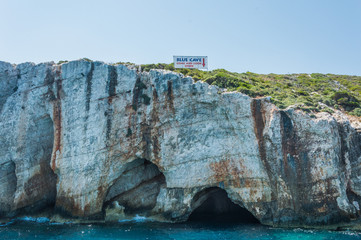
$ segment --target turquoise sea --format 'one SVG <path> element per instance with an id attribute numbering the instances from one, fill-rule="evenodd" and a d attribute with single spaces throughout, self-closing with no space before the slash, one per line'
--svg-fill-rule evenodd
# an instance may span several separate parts
<path id="1" fill-rule="evenodd" d="M 302 229 L 280 229 L 260 225 L 244 224 L 233 225 L 229 224 L 211 224 L 193 223 L 171 224 L 147 222 L 140 218 L 134 221 L 125 222 L 121 222 L 114 224 L 75 224 L 69 223 L 65 224 L 51 223 L 46 218 L 31 219 L 33 218 L 25 218 L 17 220 L 10 224 L 0 226 L 0 239 L 65 239 L 69 240 L 76 239 L 180 239 L 200 240 L 205 239 L 209 240 L 214 239 L 255 239 L 259 240 L 268 239 L 277 239 L 284 240 L 288 239 L 325 240 L 334 240 L 361 239 L 361 232 L 351 231 L 306 230 Z"/>

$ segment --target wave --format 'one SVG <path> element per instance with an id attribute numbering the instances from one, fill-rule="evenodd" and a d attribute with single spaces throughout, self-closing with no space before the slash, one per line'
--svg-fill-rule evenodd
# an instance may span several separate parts
<path id="1" fill-rule="evenodd" d="M 16 220 L 12 220 L 3 224 L 0 223 L 0 227 L 8 226 L 14 223 L 15 221 Z"/>
<path id="2" fill-rule="evenodd" d="M 10 221 L 3 224 L 0 224 L 0 227 L 8 226 L 17 222 L 22 222 L 41 223 L 39 224 L 47 223 L 50 225 L 59 225 L 70 224 L 74 223 L 70 221 L 68 222 L 50 222 L 50 219 L 45 217 L 34 217 L 24 216 L 26 217 L 21 217 L 13 219 Z M 117 221 L 120 223 L 130 222 L 137 223 L 147 222 L 151 222 L 155 221 L 144 216 L 137 215 L 130 219 L 122 219 Z"/>
<path id="3" fill-rule="evenodd" d="M 45 217 L 41 217 L 33 218 L 35 217 L 30 217 L 24 216 L 26 217 L 17 218 L 16 220 L 20 221 L 29 222 L 43 223 L 47 223 L 50 222 L 50 219 Z"/>
<path id="4" fill-rule="evenodd" d="M 68 222 L 50 222 L 49 225 L 62 225 L 71 224 L 75 223 L 70 221 Z"/>
<path id="5" fill-rule="evenodd" d="M 45 217 L 37 217 L 37 218 L 25 216 L 26 217 L 21 217 L 10 220 L 10 221 L 3 224 L 0 224 L 0 227 L 8 226 L 13 224 L 17 222 L 26 222 L 43 223 L 49 223 L 50 221 L 50 219 Z"/>
<path id="6" fill-rule="evenodd" d="M 126 222 L 134 222 L 138 223 L 143 222 L 149 222 L 154 221 L 143 216 L 136 215 L 136 216 L 131 219 L 125 219 L 119 220 L 117 221 L 121 223 Z"/>

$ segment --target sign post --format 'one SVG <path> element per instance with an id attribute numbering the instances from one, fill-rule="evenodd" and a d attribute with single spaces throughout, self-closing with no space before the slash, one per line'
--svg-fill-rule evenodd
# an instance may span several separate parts
<path id="1" fill-rule="evenodd" d="M 173 56 L 174 67 L 177 68 L 181 68 L 200 69 L 208 69 L 208 57 L 206 56 Z"/>

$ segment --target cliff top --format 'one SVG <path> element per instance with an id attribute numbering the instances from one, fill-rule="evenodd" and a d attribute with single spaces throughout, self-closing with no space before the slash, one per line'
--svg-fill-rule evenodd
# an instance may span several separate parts
<path id="1" fill-rule="evenodd" d="M 202 71 L 195 69 L 174 69 L 173 64 L 152 64 L 142 65 L 142 70 L 147 71 L 151 69 L 164 69 L 178 72 L 191 77 L 196 81 L 204 81 L 210 84 L 220 86 L 218 87 L 226 88 L 230 91 L 238 91 L 246 94 L 252 97 L 271 96 L 271 101 L 281 109 L 293 106 L 294 108 L 303 110 L 307 112 L 328 112 L 332 113 L 335 110 L 340 110 L 356 117 L 361 117 L 361 76 L 326 74 L 315 73 L 309 74 L 260 74 L 249 72 L 241 73 L 231 72 L 224 69 L 218 69 L 210 71 Z"/>
<path id="2" fill-rule="evenodd" d="M 210 71 L 203 71 L 196 69 L 175 69 L 173 64 L 157 63 L 159 64 L 146 64 L 140 65 L 142 71 L 148 71 L 155 69 L 167 70 L 182 73 L 183 75 L 192 77 L 196 81 L 203 81 L 216 86 L 227 89 L 229 91 L 238 91 L 253 97 L 258 97 L 271 96 L 271 101 L 277 106 L 282 109 L 292 106 L 293 108 L 302 110 L 309 113 L 324 112 L 332 113 L 336 110 L 340 110 L 348 115 L 352 115 L 354 119 L 360 121 L 361 113 L 361 76 L 326 74 L 316 73 L 308 74 L 304 73 L 298 74 L 260 74 L 249 72 L 240 73 L 228 71 L 224 69 L 218 69 Z M 129 66 L 140 66 L 127 62 L 118 62 L 113 65 L 121 64 Z M 61 61 L 56 64 L 62 64 L 69 61 Z M 92 61 L 86 57 L 82 60 Z"/>

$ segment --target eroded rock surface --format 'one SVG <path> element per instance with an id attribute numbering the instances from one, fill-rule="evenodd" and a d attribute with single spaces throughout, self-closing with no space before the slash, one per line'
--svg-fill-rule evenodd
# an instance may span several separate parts
<path id="1" fill-rule="evenodd" d="M 360 215 L 361 193 L 361 135 L 345 115 L 339 112 L 333 114 L 319 113 L 314 117 L 293 109 L 281 110 L 269 102 L 268 98 L 254 99 L 240 93 L 228 92 L 201 82 L 194 83 L 192 79 L 172 72 L 153 70 L 149 72 L 139 72 L 134 68 L 81 60 L 59 65 L 48 63 L 38 65 L 27 63 L 16 66 L 0 61 L 0 217 L 11 217 L 23 212 L 40 211 L 51 206 L 55 213 L 83 219 L 115 219 L 108 215 L 118 211 L 119 215 L 140 214 L 162 221 L 185 221 L 200 203 L 197 197 L 200 192 L 217 187 L 225 190 L 233 202 L 246 209 L 262 223 L 281 226 L 295 225 L 338 224 L 358 220 Z"/>

